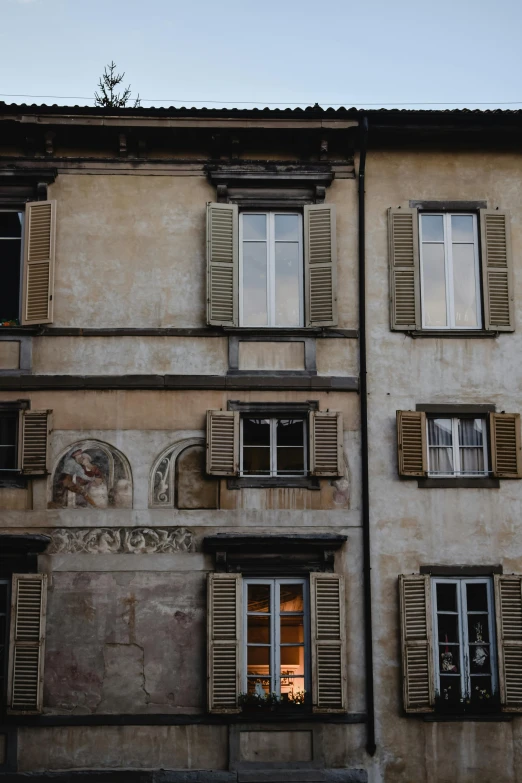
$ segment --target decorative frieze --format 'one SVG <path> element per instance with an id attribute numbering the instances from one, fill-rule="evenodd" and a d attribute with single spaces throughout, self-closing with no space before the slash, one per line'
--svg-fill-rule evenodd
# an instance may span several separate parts
<path id="1" fill-rule="evenodd" d="M 75 554 L 79 553 L 96 554 L 117 554 L 121 553 L 140 554 L 170 554 L 180 552 L 192 552 L 196 550 L 192 531 L 182 527 L 164 529 L 140 527 L 136 528 L 63 528 L 54 530 L 51 534 L 52 541 L 45 554 Z"/>

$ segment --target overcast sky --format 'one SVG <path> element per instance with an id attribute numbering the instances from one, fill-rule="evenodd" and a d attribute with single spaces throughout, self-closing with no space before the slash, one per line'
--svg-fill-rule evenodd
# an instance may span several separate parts
<path id="1" fill-rule="evenodd" d="M 522 1 L 518 0 L 359 0 L 213 0 L 0 0 L 0 94 L 1 101 L 89 105 L 104 65 L 112 59 L 126 72 L 125 83 L 141 94 L 143 105 L 237 106 L 279 104 L 360 106 L 412 104 L 433 109 L 429 104 L 475 107 L 484 103 L 522 109 L 521 62 Z M 23 94 L 64 97 L 30 98 Z"/>

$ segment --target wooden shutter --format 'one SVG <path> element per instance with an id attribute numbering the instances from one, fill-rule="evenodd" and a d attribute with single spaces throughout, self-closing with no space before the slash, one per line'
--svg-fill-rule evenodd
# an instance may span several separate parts
<path id="1" fill-rule="evenodd" d="M 505 711 L 522 712 L 522 577 L 513 575 L 494 575 L 499 675 L 500 694 L 502 706 Z"/>
<path id="2" fill-rule="evenodd" d="M 514 331 L 514 316 L 513 273 L 509 218 L 507 213 L 494 210 L 485 210 L 480 210 L 482 268 L 484 303 L 484 328 L 499 331 Z"/>
<path id="3" fill-rule="evenodd" d="M 309 417 L 310 473 L 315 476 L 342 476 L 344 471 L 343 444 L 343 425 L 342 414 L 338 412 L 328 412 L 310 411 Z"/>
<path id="4" fill-rule="evenodd" d="M 420 307 L 420 277 L 418 219 L 417 209 L 389 209 L 389 256 L 390 276 L 391 330 L 413 330 L 421 328 Z"/>
<path id="5" fill-rule="evenodd" d="M 431 606 L 431 584 L 429 575 L 400 575 L 399 580 L 401 636 L 404 708 L 406 712 L 429 712 L 433 710 L 434 699 Z"/>
<path id="6" fill-rule="evenodd" d="M 310 573 L 311 606 L 312 675 L 312 692 L 314 712 L 342 712 L 346 710 L 346 672 L 344 579 L 341 575 L 326 573 Z"/>
<path id="7" fill-rule="evenodd" d="M 396 411 L 398 466 L 399 475 L 405 477 L 424 477 L 427 473 L 426 415 L 423 411 Z"/>
<path id="8" fill-rule="evenodd" d="M 239 471 L 239 412 L 231 411 L 208 410 L 207 416 L 206 470 L 209 475 L 236 476 Z"/>
<path id="9" fill-rule="evenodd" d="M 233 204 L 207 203 L 207 322 L 212 325 L 238 326 L 238 206 Z"/>
<path id="10" fill-rule="evenodd" d="M 208 575 L 208 703 L 210 712 L 233 713 L 240 711 L 238 700 L 240 689 L 240 668 L 241 652 L 240 648 L 242 603 L 242 579 L 240 574 L 220 574 L 214 573 Z"/>
<path id="11" fill-rule="evenodd" d="M 336 224 L 335 205 L 308 205 L 304 207 L 305 284 L 306 294 L 306 326 L 329 326 L 337 324 L 337 272 L 336 249 Z"/>
<path id="12" fill-rule="evenodd" d="M 52 323 L 53 319 L 53 301 L 54 279 L 56 212 L 56 201 L 41 201 L 26 204 L 25 215 L 22 314 L 21 323 L 25 325 Z"/>
<path id="13" fill-rule="evenodd" d="M 19 451 L 21 472 L 27 475 L 42 475 L 48 472 L 49 435 L 52 427 L 52 410 L 39 411 L 26 410 L 21 412 L 20 421 L 20 440 Z"/>
<path id="14" fill-rule="evenodd" d="M 10 711 L 21 712 L 40 712 L 42 707 L 43 672 L 44 656 L 47 577 L 43 574 L 14 574 L 12 578 L 12 592 L 9 673 L 9 703 Z"/>
<path id="15" fill-rule="evenodd" d="M 520 414 L 504 413 L 489 413 L 492 473 L 494 477 L 508 479 L 517 479 L 522 477 L 521 441 L 520 436 Z"/>

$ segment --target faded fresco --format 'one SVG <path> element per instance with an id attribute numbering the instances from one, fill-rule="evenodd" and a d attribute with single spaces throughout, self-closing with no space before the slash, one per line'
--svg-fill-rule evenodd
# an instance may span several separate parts
<path id="1" fill-rule="evenodd" d="M 132 482 L 130 468 L 125 458 L 115 449 L 107 444 L 96 441 L 83 441 L 73 445 L 60 460 L 54 473 L 52 488 L 52 500 L 49 506 L 53 508 L 132 508 Z"/>

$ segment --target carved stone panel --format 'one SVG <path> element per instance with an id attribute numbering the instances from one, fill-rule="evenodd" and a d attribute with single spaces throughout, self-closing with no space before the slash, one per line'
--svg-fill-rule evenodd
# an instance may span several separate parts
<path id="1" fill-rule="evenodd" d="M 45 554 L 116 554 L 120 553 L 135 554 L 170 554 L 178 552 L 196 552 L 192 531 L 182 527 L 174 528 L 142 528 L 63 528 L 52 531 L 51 536 L 51 542 Z"/>

